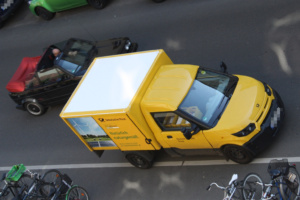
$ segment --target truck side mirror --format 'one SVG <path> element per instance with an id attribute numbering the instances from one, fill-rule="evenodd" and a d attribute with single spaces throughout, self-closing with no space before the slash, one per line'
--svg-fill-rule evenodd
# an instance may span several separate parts
<path id="1" fill-rule="evenodd" d="M 222 60 L 220 67 L 222 72 L 224 73 L 228 73 L 227 70 L 227 66 Z"/>
<path id="2" fill-rule="evenodd" d="M 191 125 L 191 129 L 188 129 L 185 127 L 182 128 L 181 131 L 186 139 L 189 140 L 191 139 L 192 135 L 194 135 L 198 133 L 200 131 L 200 127 L 195 124 L 192 123 Z"/>

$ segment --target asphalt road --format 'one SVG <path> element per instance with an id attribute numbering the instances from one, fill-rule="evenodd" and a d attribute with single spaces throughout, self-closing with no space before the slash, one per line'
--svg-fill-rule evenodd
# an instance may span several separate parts
<path id="1" fill-rule="evenodd" d="M 241 180 L 248 172 L 258 172 L 266 182 L 269 177 L 266 170 L 268 159 L 288 157 L 299 164 L 300 118 L 299 90 L 300 84 L 299 52 L 300 48 L 300 2 L 296 0 L 254 0 L 248 1 L 226 0 L 169 0 L 160 4 L 156 4 L 149 0 L 113 0 L 104 10 L 96 10 L 87 6 L 60 13 L 51 21 L 43 21 L 30 13 L 26 4 L 5 25 L 0 31 L 0 142 L 0 170 L 4 171 L 14 164 L 21 163 L 39 169 L 57 167 L 72 177 L 74 181 L 88 190 L 92 199 L 182 199 L 221 199 L 222 193 L 216 189 L 210 192 L 205 191 L 210 182 L 216 181 L 222 184 L 227 184 L 233 173 L 238 173 Z M 286 115 L 285 122 L 276 141 L 257 157 L 264 161 L 259 164 L 240 165 L 221 163 L 224 159 L 220 157 L 198 157 L 172 158 L 160 151 L 155 166 L 148 170 L 140 170 L 128 165 L 120 151 L 106 151 L 100 159 L 84 146 L 58 116 L 63 106 L 52 107 L 44 116 L 34 117 L 26 113 L 15 109 L 15 104 L 8 96 L 5 87 L 18 66 L 23 57 L 42 55 L 42 49 L 52 43 L 72 37 L 93 40 L 98 40 L 126 36 L 139 44 L 139 50 L 164 49 L 174 63 L 195 64 L 218 70 L 221 61 L 227 63 L 229 73 L 248 75 L 267 82 L 281 95 L 286 107 Z M 219 160 L 218 164 L 214 164 L 213 160 Z M 199 161 L 207 161 L 205 165 Z"/>

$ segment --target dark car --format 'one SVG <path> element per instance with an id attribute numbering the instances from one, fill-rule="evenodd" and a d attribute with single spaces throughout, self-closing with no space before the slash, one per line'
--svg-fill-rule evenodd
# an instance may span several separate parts
<path id="1" fill-rule="evenodd" d="M 1 29 L 4 24 L 4 20 L 5 22 L 20 6 L 24 1 L 25 0 L 0 0 L 0 27 Z"/>
<path id="2" fill-rule="evenodd" d="M 42 115 L 47 109 L 50 106 L 66 102 L 82 77 L 95 57 L 119 54 L 137 51 L 137 44 L 131 42 L 129 38 L 123 37 L 124 38 L 119 38 L 93 42 L 74 38 L 55 44 L 54 44 L 47 48 L 42 56 L 34 57 L 24 57 L 19 67 L 6 87 L 9 92 L 9 96 L 17 103 L 17 108 L 28 111 L 31 114 L 37 116 Z M 60 51 L 60 54 L 53 59 L 53 55 L 54 49 Z"/>

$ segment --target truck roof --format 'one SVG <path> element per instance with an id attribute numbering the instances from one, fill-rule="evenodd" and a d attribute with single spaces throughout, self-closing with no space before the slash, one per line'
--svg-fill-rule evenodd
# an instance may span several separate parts
<path id="1" fill-rule="evenodd" d="M 77 87 L 64 109 L 64 113 L 84 112 L 104 110 L 125 109 L 129 106 L 145 78 L 148 75 L 149 71 L 154 64 L 159 54 L 163 52 L 163 50 L 153 50 L 155 51 L 150 51 L 138 53 L 125 54 L 114 56 L 103 57 L 95 58 L 93 62 Z"/>

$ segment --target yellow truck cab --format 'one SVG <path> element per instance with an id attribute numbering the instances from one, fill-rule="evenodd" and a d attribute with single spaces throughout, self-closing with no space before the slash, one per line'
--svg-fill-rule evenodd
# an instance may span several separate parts
<path id="1" fill-rule="evenodd" d="M 60 115 L 65 122 L 89 149 L 101 155 L 104 150 L 121 150 L 129 162 L 139 168 L 148 168 L 152 166 L 155 155 L 155 151 L 163 149 L 172 156 L 198 155 L 205 154 L 219 154 L 238 163 L 247 164 L 271 142 L 276 135 L 284 116 L 284 106 L 279 95 L 267 84 L 246 76 L 233 75 L 203 68 L 195 65 L 174 64 L 163 50 L 154 50 L 128 54 L 95 58 L 74 92 L 63 109 Z"/>

